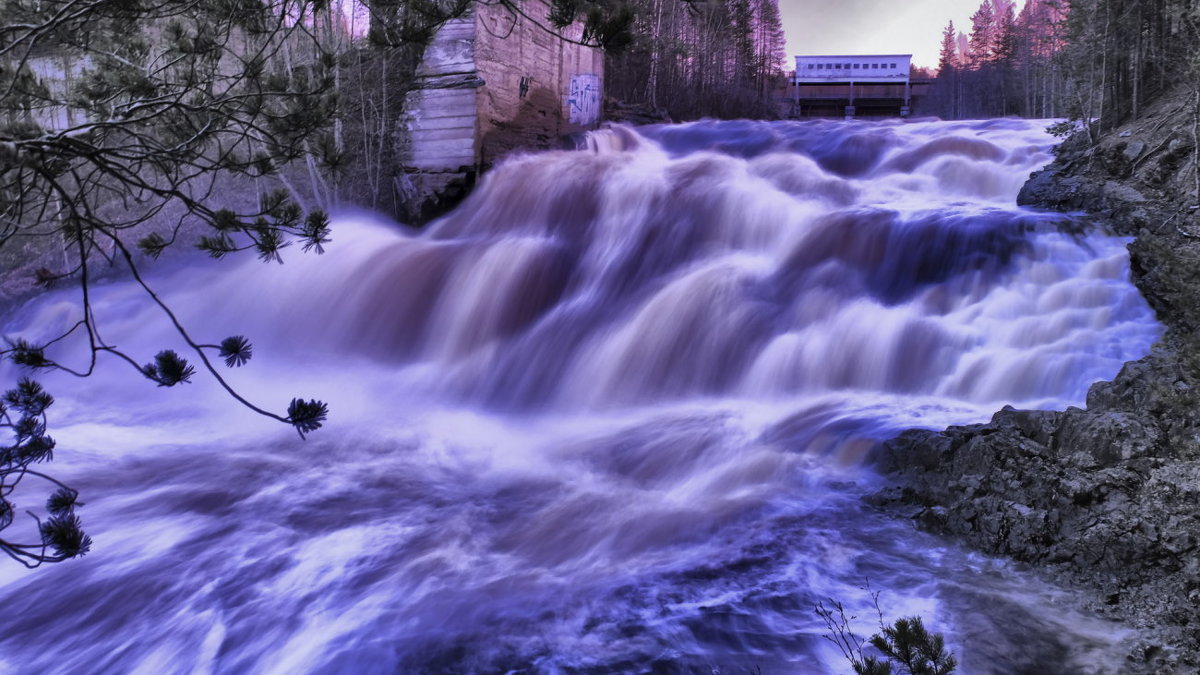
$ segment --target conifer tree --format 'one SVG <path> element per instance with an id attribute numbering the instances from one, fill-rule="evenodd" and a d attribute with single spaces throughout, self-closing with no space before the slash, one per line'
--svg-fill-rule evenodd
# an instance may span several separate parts
<path id="1" fill-rule="evenodd" d="M 941 113 L 952 119 L 957 119 L 960 115 L 958 102 L 960 85 L 959 78 L 959 63 L 956 38 L 957 32 L 951 19 L 943 31 L 939 54 L 937 89 L 937 96 Z"/>
<path id="2" fill-rule="evenodd" d="M 671 116 L 682 120 L 704 116 L 731 117 L 771 115 L 770 98 L 787 62 L 777 0 L 628 0 L 627 5 L 633 13 L 632 38 L 626 51 L 607 54 L 605 69 L 606 94 L 627 103 L 665 104 Z"/>
<path id="3" fill-rule="evenodd" d="M 1190 73 L 1200 51 L 1200 3 L 1195 0 L 1028 0 L 1017 15 L 1012 0 L 984 0 L 972 17 L 971 37 L 958 36 L 958 52 L 966 57 L 957 71 L 962 106 L 953 112 L 956 116 L 984 116 L 1008 114 L 1049 117 L 1064 115 L 1085 122 L 1093 141 L 1103 131 L 1130 118 L 1137 118 L 1150 101 L 1181 85 L 1186 87 L 1200 80 Z"/>
<path id="4" fill-rule="evenodd" d="M 61 255 L 47 256 L 33 275 L 41 286 L 76 284 L 83 318 L 63 335 L 35 343 L 15 336 L 0 342 L 0 356 L 29 371 L 62 371 L 86 378 L 101 358 L 112 357 L 161 387 L 179 387 L 204 372 L 246 408 L 292 426 L 301 437 L 320 428 L 329 414 L 325 402 L 297 397 L 273 410 L 249 400 L 226 382 L 216 361 L 231 369 L 246 365 L 254 350 L 245 336 L 205 336 L 183 324 L 142 275 L 141 267 L 176 246 L 194 246 L 216 259 L 251 250 L 265 262 L 282 262 L 287 247 L 320 253 L 329 241 L 329 221 L 322 210 L 305 210 L 284 173 L 296 164 L 310 176 L 315 203 L 335 203 L 338 187 L 325 184 L 325 173 L 341 172 L 346 162 L 345 117 L 338 117 L 340 52 L 347 43 L 344 3 L 311 0 L 0 0 L 0 261 L 23 261 L 32 242 L 52 242 Z M 122 268 L 181 337 L 190 351 L 135 354 L 106 341 L 91 309 L 89 289 L 100 268 Z M 46 431 L 46 410 L 53 401 L 36 382 L 23 378 L 0 406 L 0 431 L 12 431 L 12 445 L 0 445 L 0 532 L 13 523 L 10 493 L 31 476 L 58 483 L 32 466 L 50 458 L 54 443 Z M 401 51 L 413 67 L 421 46 L 442 24 L 482 0 L 366 0 L 370 31 L 358 50 Z M 34 517 L 40 533 L 25 545 L 0 539 L 0 549 L 30 567 L 84 554 L 91 544 L 75 517 L 75 491 L 60 484 L 47 518 Z M 582 42 L 615 52 L 631 41 L 632 12 L 624 0 L 551 0 L 551 31 L 582 20 Z M 87 346 L 84 362 L 66 361 L 58 343 L 69 338 Z M 257 199 L 227 199 L 230 180 L 242 190 L 249 184 Z M 376 150 L 388 145 L 394 129 L 384 114 Z M 498 0 L 519 14 L 524 1 Z M 289 189 L 265 188 L 274 175 Z"/>
<path id="5" fill-rule="evenodd" d="M 755 37 L 754 14 L 750 0 L 729 0 L 730 29 L 733 51 L 733 63 L 732 74 L 734 79 L 742 83 L 751 82 L 755 76 L 755 48 L 754 41 Z"/>
<path id="6" fill-rule="evenodd" d="M 758 38 L 758 76 L 760 97 L 768 94 L 770 80 L 782 76 L 787 59 L 786 42 L 778 0 L 759 0 L 757 4 Z"/>
<path id="7" fill-rule="evenodd" d="M 35 272 L 41 285 L 73 283 L 79 288 L 80 320 L 64 334 L 37 344 L 14 337 L 0 345 L 0 355 L 31 371 L 58 370 L 85 377 L 94 372 L 99 357 L 114 357 L 161 387 L 189 383 L 199 366 L 240 403 L 261 414 L 292 426 L 302 436 L 320 427 L 328 414 L 325 402 L 295 398 L 278 413 L 251 402 L 227 384 L 212 359 L 222 358 L 228 367 L 242 366 L 253 350 L 241 335 L 216 341 L 194 336 L 146 281 L 139 268 L 175 244 L 190 243 L 217 259 L 248 249 L 265 261 L 281 261 L 283 249 L 293 243 L 318 253 L 329 240 L 328 219 L 320 210 L 307 213 L 284 191 L 264 193 L 258 203 L 243 209 L 214 202 L 220 179 L 227 176 L 262 177 L 307 154 L 332 162 L 336 153 L 325 132 L 337 101 L 331 86 L 332 56 L 314 39 L 314 14 L 326 8 L 319 0 L 123 0 L 0 0 L 0 256 L 30 241 L 61 241 L 63 263 Z M 163 349 L 152 356 L 130 353 L 105 340 L 90 305 L 90 286 L 100 268 L 121 267 L 189 346 L 189 355 Z M 14 434 L 12 444 L 0 447 L 0 531 L 13 524 L 12 492 L 30 476 L 58 483 L 32 466 L 51 458 L 54 442 L 46 432 L 46 410 L 54 400 L 30 379 L 22 379 L 0 406 L 0 427 Z M 76 493 L 60 483 L 43 519 L 35 515 L 41 540 L 23 544 L 0 540 L 0 549 L 29 567 L 84 554 L 90 545 L 75 513 Z M 88 346 L 83 363 L 56 360 L 56 343 L 70 336 Z"/>
<path id="8" fill-rule="evenodd" d="M 997 31 L 996 18 L 991 0 L 985 0 L 971 17 L 972 27 L 969 38 L 970 50 L 966 58 L 971 68 L 977 70 L 992 61 L 994 54 L 994 49 L 997 42 L 996 35 Z"/>

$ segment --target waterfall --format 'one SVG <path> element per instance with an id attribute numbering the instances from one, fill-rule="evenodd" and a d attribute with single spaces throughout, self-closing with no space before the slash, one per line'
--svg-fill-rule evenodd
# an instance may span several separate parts
<path id="1" fill-rule="evenodd" d="M 1034 120 L 980 122 L 705 122 L 594 131 L 580 149 L 516 156 L 489 173 L 461 207 L 419 232 L 360 213 L 339 216 L 325 256 L 291 254 L 284 265 L 198 261 L 149 273 L 153 284 L 203 343 L 242 333 L 255 344 L 255 359 L 228 377 L 250 399 L 272 408 L 300 395 L 330 402 L 330 424 L 307 440 L 238 406 L 210 381 L 164 390 L 107 360 L 92 379 L 40 378 L 60 400 L 48 413 L 59 447 L 52 470 L 82 491 L 82 516 L 96 543 L 88 557 L 33 572 L 0 567 L 0 596 L 8 609 L 0 637 L 0 666 L 19 672 L 545 672 L 845 670 L 812 605 L 831 597 L 842 600 L 861 635 L 877 630 L 867 582 L 891 618 L 918 613 L 946 636 L 968 670 L 1018 670 L 1026 659 L 1060 672 L 1103 668 L 1126 633 L 1074 608 L 1059 589 L 873 511 L 860 498 L 880 481 L 864 463 L 877 443 L 906 428 L 982 421 L 1003 405 L 1049 409 L 1081 404 L 1089 386 L 1147 352 L 1161 329 L 1128 279 L 1126 239 L 1065 233 L 1062 216 L 1017 208 L 1014 196 L 1029 173 L 1049 161 L 1053 141 Z M 144 356 L 182 345 L 132 284 L 117 280 L 95 288 L 94 309 L 107 341 Z M 65 290 L 36 299 L 5 319 L 4 334 L 46 340 L 79 320 L 75 295 Z M 62 360 L 82 357 L 70 339 L 53 347 Z"/>

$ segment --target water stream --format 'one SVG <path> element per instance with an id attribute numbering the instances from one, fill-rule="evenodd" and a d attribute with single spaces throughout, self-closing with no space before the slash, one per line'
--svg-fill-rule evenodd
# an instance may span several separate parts
<path id="1" fill-rule="evenodd" d="M 860 499 L 880 482 L 864 463 L 876 443 L 903 428 L 983 421 L 1002 405 L 1050 408 L 1081 404 L 1089 384 L 1147 352 L 1160 327 L 1129 282 L 1124 239 L 1062 234 L 1056 217 L 1013 206 L 1021 182 L 1050 158 L 1045 123 L 1000 120 L 970 123 L 712 122 L 594 132 L 583 149 L 516 157 L 492 172 L 461 207 L 420 233 L 361 214 L 339 216 L 327 255 L 289 254 L 285 266 L 203 261 L 152 273 L 153 282 L 203 342 L 243 333 L 255 344 L 255 359 L 229 377 L 248 398 L 280 411 L 294 395 L 328 400 L 331 422 L 308 439 L 239 407 L 206 378 L 176 389 L 157 388 L 113 360 L 90 379 L 40 378 L 59 400 L 50 411 L 56 474 L 80 489 L 94 550 L 86 558 L 30 572 L 0 565 L 0 669 L 16 672 L 323 672 L 847 672 L 812 606 L 830 597 L 843 601 L 862 635 L 878 627 L 867 583 L 889 619 L 917 613 L 945 635 L 967 672 L 1095 672 L 1115 663 L 1130 630 L 1078 612 L 1068 592 L 871 510 Z M 95 307 L 106 339 L 143 357 L 179 344 L 134 286 L 115 281 L 97 289 Z M 3 333 L 45 339 L 80 317 L 75 294 L 65 290 L 39 298 L 3 320 Z M 18 376 L 4 365 L 0 384 Z"/>

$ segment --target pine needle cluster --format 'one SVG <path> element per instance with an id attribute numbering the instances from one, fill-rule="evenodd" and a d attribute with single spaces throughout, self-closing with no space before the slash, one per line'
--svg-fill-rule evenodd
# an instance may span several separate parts
<path id="1" fill-rule="evenodd" d="M 829 598 L 828 605 L 821 601 L 814 609 L 829 631 L 824 637 L 837 647 L 857 675 L 950 675 L 958 666 L 956 658 L 946 650 L 944 637 L 927 629 L 919 616 L 900 618 L 890 625 L 885 623 L 879 604 L 879 593 L 872 591 L 867 585 L 877 614 L 880 631 L 865 641 L 851 630 L 850 621 L 856 617 L 847 617 L 842 603 Z M 864 653 L 864 648 L 870 646 L 878 654 Z"/>
<path id="2" fill-rule="evenodd" d="M 0 550 L 24 566 L 32 568 L 48 562 L 57 562 L 86 554 L 91 548 L 91 539 L 83 530 L 82 523 L 75 510 L 80 504 L 76 490 L 34 468 L 38 464 L 51 461 L 56 443 L 47 433 L 46 411 L 55 401 L 36 381 L 24 378 L 0 399 L 0 430 L 11 432 L 11 441 L 6 445 L 0 445 L 0 533 L 14 524 L 16 508 L 12 498 L 19 485 L 28 478 L 49 482 L 56 488 L 48 499 L 45 507 L 48 514 L 44 519 L 30 512 L 41 540 L 23 543 L 0 537 Z"/>

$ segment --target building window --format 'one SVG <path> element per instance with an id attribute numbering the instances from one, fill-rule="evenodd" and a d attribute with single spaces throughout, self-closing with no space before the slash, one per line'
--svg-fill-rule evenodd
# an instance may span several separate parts
<path id="1" fill-rule="evenodd" d="M 873 63 L 872 65 L 871 63 L 871 68 L 876 69 L 880 68 L 878 63 Z"/>
<path id="2" fill-rule="evenodd" d="M 889 65 L 891 69 L 896 69 L 897 65 L 898 64 L 893 63 Z"/>
<path id="3" fill-rule="evenodd" d="M 807 67 L 809 68 L 807 69 L 812 69 L 814 68 L 814 64 L 809 63 Z"/>

